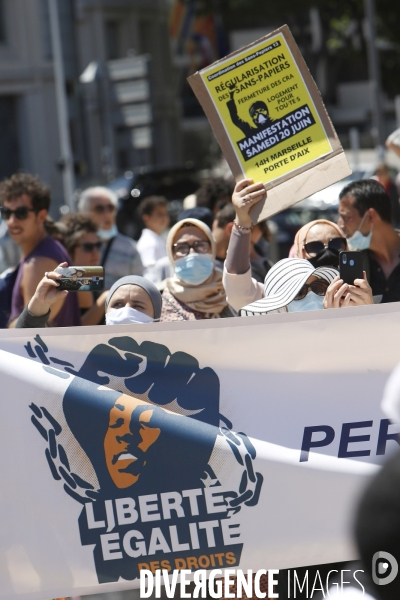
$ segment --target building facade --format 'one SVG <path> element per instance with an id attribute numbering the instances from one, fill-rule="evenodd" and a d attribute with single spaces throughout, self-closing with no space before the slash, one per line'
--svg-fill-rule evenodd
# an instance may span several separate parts
<path id="1" fill-rule="evenodd" d="M 100 182 L 141 165 L 163 166 L 177 164 L 181 159 L 178 105 L 174 88 L 174 73 L 171 63 L 168 35 L 168 17 L 169 3 L 165 0 L 52 0 L 58 3 L 69 118 L 69 129 L 78 185 L 83 186 L 87 182 Z M 0 180 L 19 169 L 37 174 L 51 186 L 54 201 L 53 216 L 59 217 L 57 208 L 64 204 L 55 87 L 48 0 L 0 0 Z M 108 62 L 146 54 L 149 67 L 148 86 L 150 90 L 147 129 L 151 131 L 140 144 L 140 135 L 133 135 L 135 127 L 120 118 L 121 110 L 108 78 L 103 82 L 102 76 L 106 71 Z M 83 84 L 79 77 L 94 62 L 99 69 L 91 85 Z M 105 120 L 109 126 L 107 140 L 105 133 Z"/>

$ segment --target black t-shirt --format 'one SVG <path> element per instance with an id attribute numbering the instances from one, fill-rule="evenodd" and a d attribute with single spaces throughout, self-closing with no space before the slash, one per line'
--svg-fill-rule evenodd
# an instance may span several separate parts
<path id="1" fill-rule="evenodd" d="M 369 281 L 374 296 L 382 295 L 381 303 L 397 302 L 400 301 L 400 263 L 395 267 L 387 279 L 380 264 L 375 260 L 371 251 L 368 251 L 369 265 Z"/>

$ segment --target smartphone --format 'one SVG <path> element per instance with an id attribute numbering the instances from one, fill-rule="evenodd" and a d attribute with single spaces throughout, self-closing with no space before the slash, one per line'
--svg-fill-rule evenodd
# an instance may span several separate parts
<path id="1" fill-rule="evenodd" d="M 355 279 L 363 279 L 364 261 L 363 253 L 360 251 L 343 251 L 339 253 L 339 266 L 340 278 L 346 283 L 350 285 L 354 285 Z"/>
<path id="2" fill-rule="evenodd" d="M 93 267 L 91 266 L 72 266 L 68 267 L 57 267 L 54 271 L 62 275 L 61 279 L 58 280 L 60 284 L 59 289 L 61 290 L 76 291 L 102 291 L 104 288 L 104 268 L 100 266 Z"/>

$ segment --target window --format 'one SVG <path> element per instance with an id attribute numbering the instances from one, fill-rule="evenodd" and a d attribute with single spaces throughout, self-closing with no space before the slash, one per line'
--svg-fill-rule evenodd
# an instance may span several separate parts
<path id="1" fill-rule="evenodd" d="M 0 96 L 0 127 L 2 143 L 0 145 L 0 180 L 11 175 L 21 167 L 20 160 L 18 126 L 18 98 L 15 96 Z"/>
<path id="2" fill-rule="evenodd" d="M 109 20 L 105 22 L 105 42 L 106 46 L 107 60 L 112 60 L 116 59 L 121 58 L 120 47 L 120 43 L 121 31 L 120 22 L 116 20 Z"/>
<path id="3" fill-rule="evenodd" d="M 4 0 L 0 0 L 0 44 L 5 42 L 6 40 L 6 28 L 5 17 Z"/>

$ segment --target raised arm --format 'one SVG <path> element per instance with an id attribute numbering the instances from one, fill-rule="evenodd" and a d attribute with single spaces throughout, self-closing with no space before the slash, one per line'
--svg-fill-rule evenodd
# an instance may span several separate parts
<path id="1" fill-rule="evenodd" d="M 262 183 L 254 184 L 252 179 L 244 179 L 237 183 L 232 197 L 232 201 L 236 211 L 236 217 L 229 244 L 225 263 L 223 281 L 229 303 L 236 311 L 254 301 L 263 297 L 263 286 L 251 277 L 250 258 L 250 236 L 253 225 L 249 213 L 251 207 L 265 197 L 266 192 Z"/>
<path id="2" fill-rule="evenodd" d="M 34 292 L 30 298 L 21 314 L 15 323 L 15 328 L 40 327 L 44 327 L 50 317 L 50 308 L 53 316 L 53 307 L 58 303 L 63 302 L 69 291 L 63 290 L 59 290 L 57 280 L 61 278 L 61 275 L 53 271 L 46 272 L 44 277 L 40 280 Z M 65 267 L 69 265 L 65 261 L 58 266 Z"/>
<path id="3" fill-rule="evenodd" d="M 396 130 L 387 138 L 385 146 L 388 147 L 386 148 L 392 151 L 399 156 L 400 156 L 400 128 Z"/>
<path id="4" fill-rule="evenodd" d="M 34 295 L 45 273 L 52 273 L 57 266 L 57 262 L 55 260 L 45 257 L 34 257 L 33 259 L 24 265 L 24 269 L 21 281 L 21 291 L 25 305 L 29 302 Z M 65 299 L 65 295 L 60 293 L 52 304 L 51 313 L 51 317 L 53 320 L 61 309 Z"/>
<path id="5" fill-rule="evenodd" d="M 248 123 L 242 120 L 239 116 L 234 96 L 237 91 L 236 84 L 229 85 L 230 93 L 230 98 L 227 103 L 227 107 L 229 112 L 232 123 L 236 126 L 242 131 L 243 135 L 247 136 L 252 134 L 251 127 Z"/>

